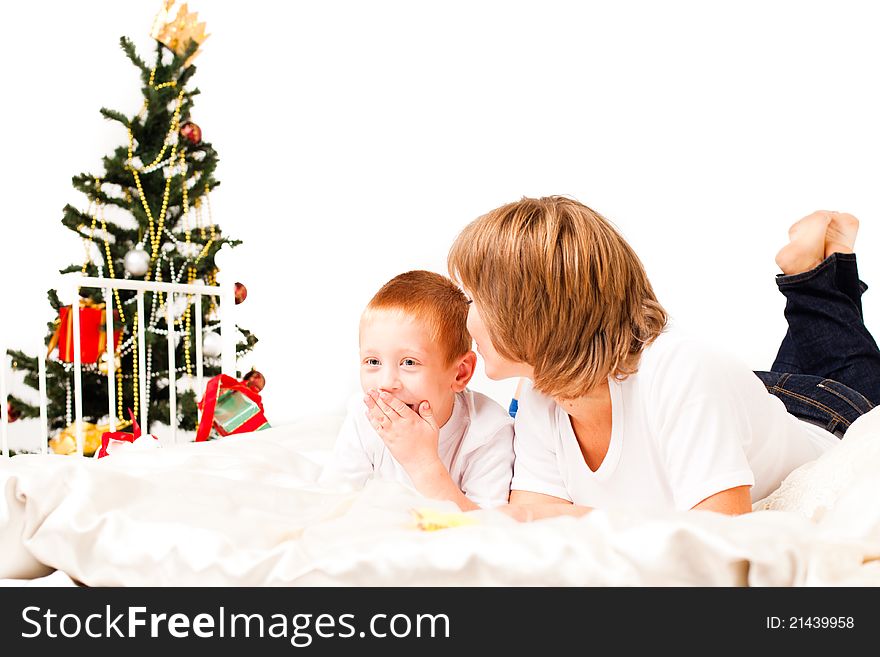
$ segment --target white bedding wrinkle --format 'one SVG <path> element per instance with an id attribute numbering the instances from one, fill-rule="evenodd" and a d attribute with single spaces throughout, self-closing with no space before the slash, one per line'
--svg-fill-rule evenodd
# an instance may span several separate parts
<path id="1" fill-rule="evenodd" d="M 756 504 L 757 512 L 734 518 L 706 512 L 651 512 L 597 511 L 582 518 L 558 518 L 520 525 L 498 511 L 475 511 L 478 524 L 431 532 L 416 530 L 411 509 L 428 507 L 455 512 L 454 504 L 427 500 L 396 482 L 370 480 L 362 491 L 331 490 L 315 483 L 330 455 L 341 417 L 333 416 L 200 444 L 184 444 L 147 452 L 117 454 L 100 460 L 34 455 L 0 461 L 3 501 L 0 510 L 0 577 L 11 583 L 39 579 L 55 571 L 61 580 L 91 585 L 635 585 L 794 585 L 878 583 L 880 571 L 874 558 L 880 555 L 880 494 L 876 482 L 880 466 L 880 417 L 873 411 L 854 424 L 843 443 L 793 473 L 776 493 Z M 826 473 L 843 470 L 842 463 L 850 463 L 847 480 L 834 479 L 825 495 L 803 493 L 813 487 L 827 485 Z"/>

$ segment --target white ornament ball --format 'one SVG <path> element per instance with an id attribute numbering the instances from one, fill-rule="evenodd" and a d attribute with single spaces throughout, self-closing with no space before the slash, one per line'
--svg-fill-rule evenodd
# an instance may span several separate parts
<path id="1" fill-rule="evenodd" d="M 222 341 L 221 336 L 213 332 L 208 332 L 203 339 L 203 354 L 208 357 L 217 357 L 221 355 L 222 351 Z"/>
<path id="2" fill-rule="evenodd" d="M 134 249 L 126 254 L 124 258 L 124 269 L 132 276 L 139 277 L 145 275 L 149 269 L 150 257 L 144 250 Z"/>

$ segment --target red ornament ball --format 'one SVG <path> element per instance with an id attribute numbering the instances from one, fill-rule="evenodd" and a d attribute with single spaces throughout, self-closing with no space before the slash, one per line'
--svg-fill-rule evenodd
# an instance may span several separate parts
<path id="1" fill-rule="evenodd" d="M 265 377 L 258 371 L 252 370 L 246 374 L 243 380 L 246 386 L 259 393 L 265 386 Z"/>
<path id="2" fill-rule="evenodd" d="M 12 405 L 11 400 L 7 404 L 7 422 L 12 423 L 19 419 L 21 415 L 20 411 Z"/>
<path id="3" fill-rule="evenodd" d="M 202 139 L 202 133 L 200 127 L 196 124 L 192 122 L 186 122 L 180 126 L 180 134 L 191 143 L 195 145 L 199 144 Z"/>
<path id="4" fill-rule="evenodd" d="M 235 282 L 235 304 L 237 305 L 245 301 L 247 297 L 247 288 L 241 282 Z"/>

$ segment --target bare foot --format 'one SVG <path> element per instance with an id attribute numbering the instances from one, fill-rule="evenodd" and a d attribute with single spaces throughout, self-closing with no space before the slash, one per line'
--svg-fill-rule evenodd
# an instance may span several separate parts
<path id="1" fill-rule="evenodd" d="M 831 215 L 831 221 L 827 228 L 825 238 L 824 255 L 826 258 L 834 253 L 852 253 L 859 226 L 859 220 L 851 214 L 834 212 Z"/>
<path id="2" fill-rule="evenodd" d="M 789 275 L 801 273 L 811 270 L 823 261 L 825 256 L 826 232 L 832 220 L 832 213 L 824 211 L 817 211 L 796 222 L 789 230 L 790 242 L 777 253 L 776 262 L 785 275 Z"/>

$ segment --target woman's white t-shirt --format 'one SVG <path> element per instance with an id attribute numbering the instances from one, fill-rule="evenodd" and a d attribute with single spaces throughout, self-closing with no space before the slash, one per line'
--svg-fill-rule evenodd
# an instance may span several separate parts
<path id="1" fill-rule="evenodd" d="M 613 427 L 608 452 L 596 471 L 592 471 L 583 458 L 567 412 L 551 398 L 534 390 L 529 381 L 522 388 L 515 423 L 515 465 L 511 489 L 541 493 L 595 508 L 629 507 L 688 510 L 709 496 L 733 487 L 749 485 L 753 503 L 771 493 L 791 471 L 840 442 L 832 433 L 788 414 L 781 400 L 771 394 L 747 366 L 670 327 L 644 350 L 636 373 L 621 381 L 609 377 Z"/>

